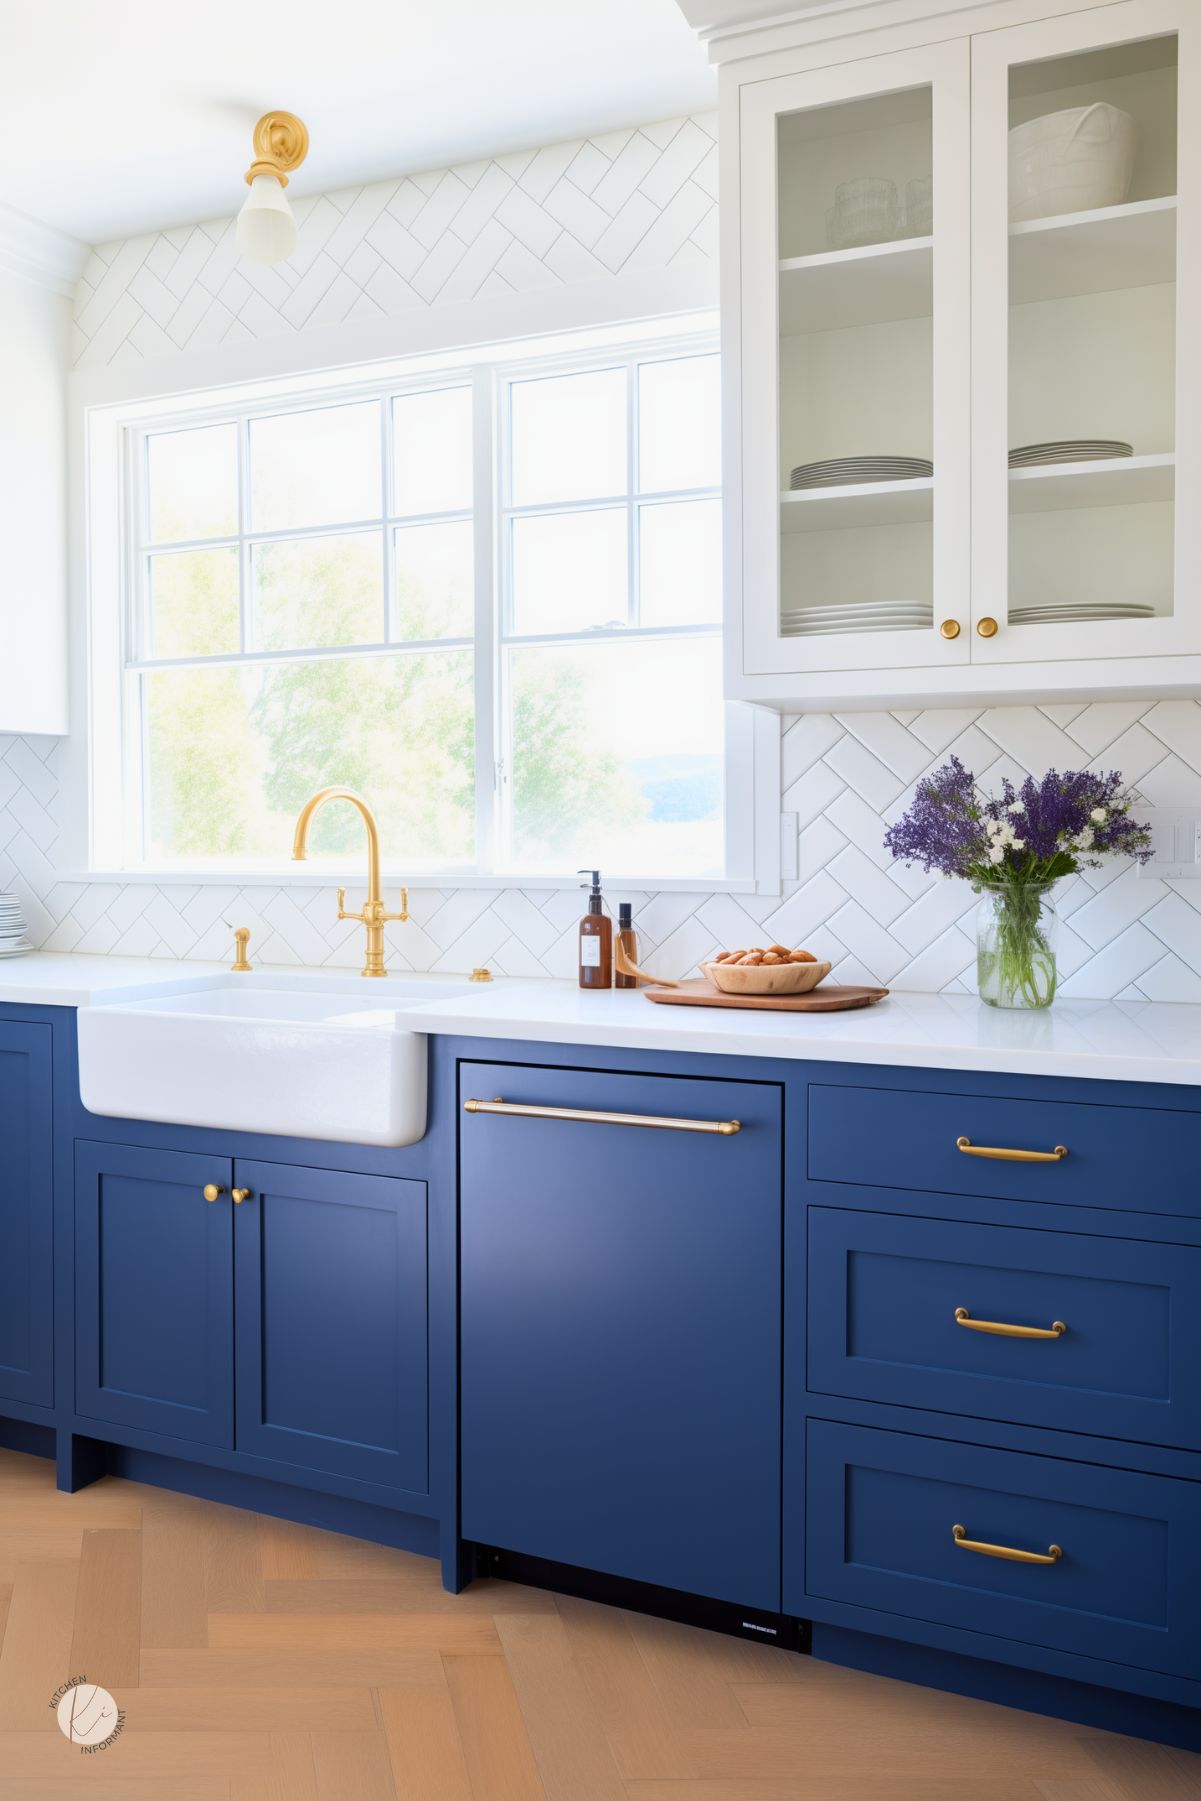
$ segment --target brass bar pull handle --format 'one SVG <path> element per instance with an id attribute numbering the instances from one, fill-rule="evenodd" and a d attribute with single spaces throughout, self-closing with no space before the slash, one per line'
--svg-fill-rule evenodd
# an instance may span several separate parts
<path id="1" fill-rule="evenodd" d="M 1052 1543 L 1045 1554 L 969 1539 L 963 1525 L 955 1524 L 952 1529 L 953 1540 L 958 1547 L 978 1554 L 1026 1564 L 1051 1565 L 1059 1561 L 1063 1554 L 1062 1549 L 1059 1545 Z"/>
<path id="2" fill-rule="evenodd" d="M 252 1198 L 252 1190 L 249 1188 L 244 1188 L 234 1187 L 231 1191 L 232 1198 L 235 1205 L 240 1205 L 244 1202 Z"/>
<path id="3" fill-rule="evenodd" d="M 956 1139 L 956 1147 L 962 1154 L 996 1160 L 1039 1163 L 1060 1161 L 1068 1155 L 1068 1148 L 1057 1144 L 1051 1152 L 1002 1147 L 974 1146 L 969 1138 L 962 1136 Z"/>
<path id="4" fill-rule="evenodd" d="M 695 1133 L 731 1136 L 742 1130 L 739 1120 L 714 1121 L 508 1103 L 498 1098 L 492 1101 L 469 1099 L 464 1102 L 464 1112 L 482 1113 L 674 1130 Z"/>
<path id="5" fill-rule="evenodd" d="M 955 1309 L 954 1317 L 957 1324 L 971 1330 L 993 1335 L 1027 1339 L 1058 1339 L 1067 1332 L 1066 1324 L 1060 1320 L 1055 1320 L 1050 1328 L 1040 1328 L 986 1320 L 973 1319 L 967 1309 L 961 1306 Z"/>

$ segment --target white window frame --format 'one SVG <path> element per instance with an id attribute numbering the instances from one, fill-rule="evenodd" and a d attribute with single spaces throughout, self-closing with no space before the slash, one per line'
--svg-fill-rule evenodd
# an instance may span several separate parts
<path id="1" fill-rule="evenodd" d="M 574 871 L 509 872 L 489 867 L 497 832 L 502 614 L 502 470 L 497 467 L 509 440 L 504 404 L 509 381 L 532 375 L 621 366 L 661 357 L 705 354 L 718 349 L 712 317 L 680 331 L 612 327 L 519 346 L 505 343 L 419 358 L 396 359 L 346 379 L 328 371 L 223 387 L 219 392 L 89 408 L 84 418 L 83 475 L 87 508 L 84 532 L 87 701 L 86 767 L 79 769 L 63 835 L 68 868 L 61 879 L 318 886 L 359 878 L 358 869 L 286 862 L 286 849 L 252 864 L 150 866 L 142 854 L 140 755 L 130 724 L 141 715 L 130 689 L 145 667 L 163 668 L 207 659 L 130 660 L 137 643 L 134 603 L 137 560 L 132 499 L 145 437 L 153 431 L 360 400 L 469 384 L 473 390 L 476 734 L 476 863 L 462 867 L 413 870 L 401 846 L 384 844 L 386 870 L 418 887 L 571 888 L 579 881 Z M 779 893 L 780 882 L 779 719 L 766 710 L 727 702 L 724 807 L 725 875 L 666 876 L 643 870 L 605 872 L 609 883 L 626 889 Z M 463 648 L 465 640 L 439 639 L 426 644 L 353 646 L 335 653 L 347 656 Z M 393 606 L 390 577 L 394 515 L 384 514 L 387 605 Z M 597 642 L 606 632 L 555 635 L 554 642 Z M 245 661 L 280 661 L 279 653 L 249 652 Z M 243 454 L 239 505 L 244 509 L 247 473 Z M 651 633 L 628 627 L 611 635 L 649 637 Z M 384 467 L 385 506 L 391 501 L 390 468 Z M 632 490 L 622 502 L 636 506 Z"/>

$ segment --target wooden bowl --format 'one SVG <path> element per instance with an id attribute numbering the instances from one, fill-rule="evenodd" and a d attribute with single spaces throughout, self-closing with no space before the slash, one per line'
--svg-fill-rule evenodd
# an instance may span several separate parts
<path id="1" fill-rule="evenodd" d="M 783 963 L 771 965 L 745 965 L 726 963 L 704 963 L 700 967 L 712 984 L 722 992 L 730 994 L 759 995 L 793 995 L 812 991 L 829 973 L 833 964 L 826 962 Z"/>

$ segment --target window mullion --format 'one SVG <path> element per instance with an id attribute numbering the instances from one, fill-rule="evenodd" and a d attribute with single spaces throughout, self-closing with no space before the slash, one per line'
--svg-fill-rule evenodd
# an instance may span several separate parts
<path id="1" fill-rule="evenodd" d="M 253 575 L 248 534 L 252 519 L 250 487 L 250 420 L 245 414 L 238 422 L 238 533 L 239 595 L 239 648 L 243 655 L 250 649 L 253 642 Z"/>
<path id="2" fill-rule="evenodd" d="M 394 411 L 391 397 L 382 397 L 380 403 L 381 445 L 381 510 L 383 549 L 382 573 L 383 581 L 383 638 L 392 643 L 397 637 L 397 608 L 398 600 L 394 561 L 394 527 L 389 521 L 393 493 Z"/>
<path id="3" fill-rule="evenodd" d="M 626 499 L 627 521 L 627 615 L 630 626 L 640 625 L 640 591 L 638 541 L 639 516 L 635 497 L 640 477 L 638 468 L 637 433 L 639 398 L 637 384 L 637 362 L 632 359 L 627 365 L 627 490 Z"/>
<path id="4" fill-rule="evenodd" d="M 498 551 L 497 494 L 497 392 L 491 370 L 483 365 L 472 372 L 474 647 L 476 866 L 484 872 L 496 868 L 501 807 L 498 730 L 500 679 L 497 622 L 497 557 Z"/>

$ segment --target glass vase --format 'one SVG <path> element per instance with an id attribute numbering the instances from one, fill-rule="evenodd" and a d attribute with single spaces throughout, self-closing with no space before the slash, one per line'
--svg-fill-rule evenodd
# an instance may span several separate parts
<path id="1" fill-rule="evenodd" d="M 1039 1008 L 1049 1006 L 1055 997 L 1058 978 L 1056 958 L 1057 911 L 1053 895 L 1054 883 L 1010 882 L 982 888 L 977 914 L 977 976 L 980 999 L 997 1008 Z"/>

